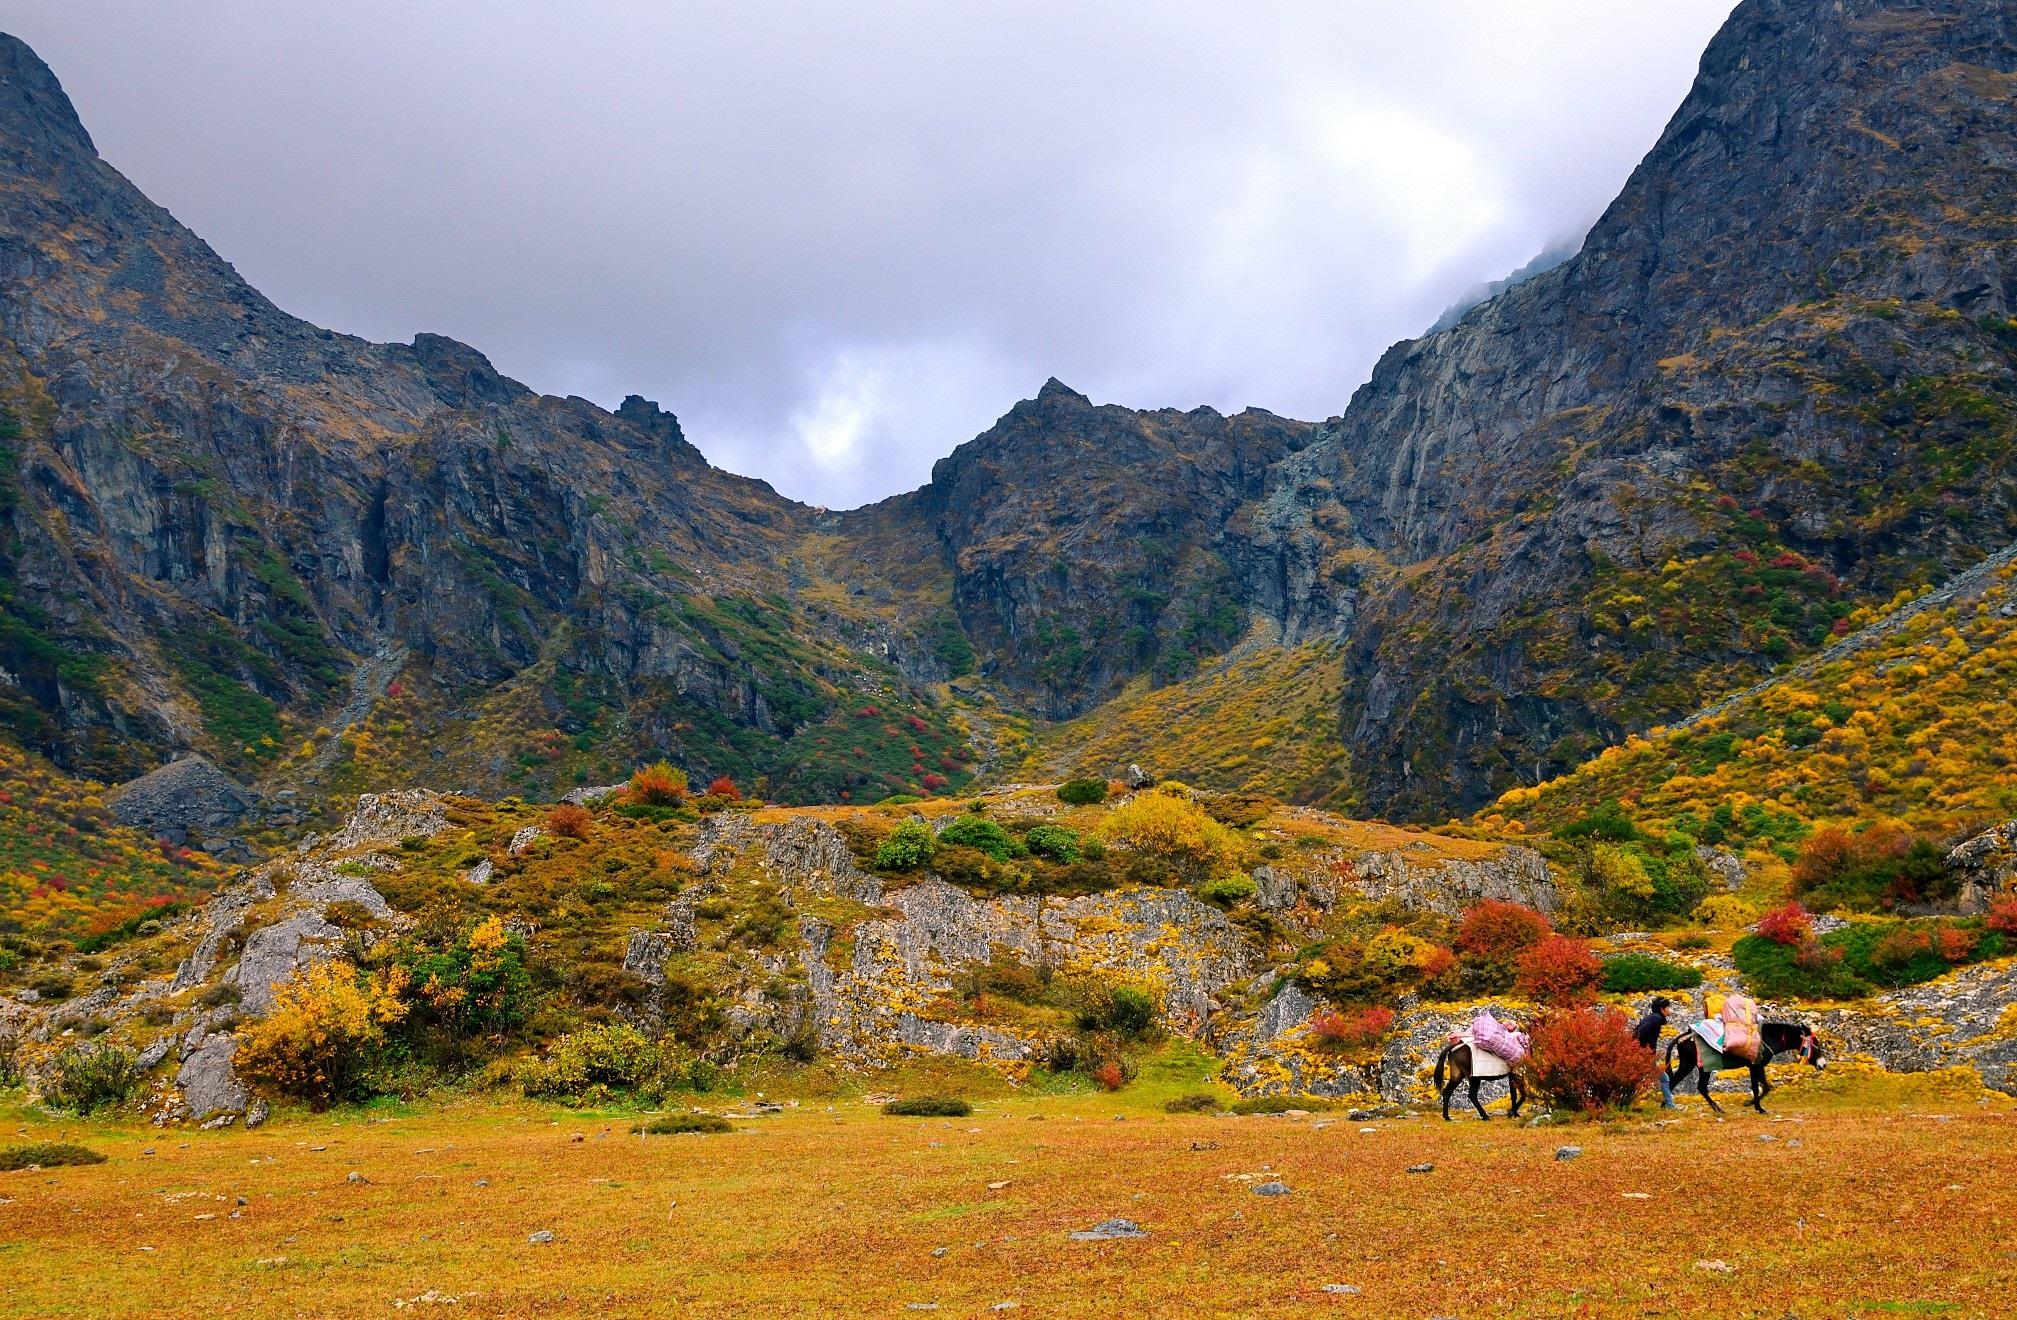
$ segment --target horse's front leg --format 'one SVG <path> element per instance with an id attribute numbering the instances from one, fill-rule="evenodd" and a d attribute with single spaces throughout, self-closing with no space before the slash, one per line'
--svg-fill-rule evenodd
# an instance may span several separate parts
<path id="1" fill-rule="evenodd" d="M 1469 1083 L 1469 1094 L 1471 1102 L 1481 1121 L 1489 1121 L 1489 1116 L 1483 1108 L 1479 1098 L 1481 1079 L 1473 1075 Z"/>
<path id="2" fill-rule="evenodd" d="M 1526 1097 L 1525 1086 L 1518 1074 L 1514 1073 L 1509 1078 L 1509 1095 L 1510 1101 L 1509 1118 L 1517 1118 Z"/>

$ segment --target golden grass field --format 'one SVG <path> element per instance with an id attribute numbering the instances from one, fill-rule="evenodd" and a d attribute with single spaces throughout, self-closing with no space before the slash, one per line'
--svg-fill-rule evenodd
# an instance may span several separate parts
<path id="1" fill-rule="evenodd" d="M 810 1099 L 725 1135 L 634 1137 L 629 1113 L 587 1114 L 471 1100 L 420 1111 L 284 1116 L 249 1134 L 58 1122 L 16 1106 L 12 1140 L 80 1139 L 110 1157 L 105 1165 L 0 1174 L 0 1314 L 24 1316 L 565 1315 L 981 1315 L 996 1307 L 1033 1316 L 1851 1316 L 2000 1314 L 2017 1283 L 2017 1105 L 1952 1082 L 1828 1074 L 1780 1091 L 1771 1119 L 1745 1114 L 1717 1124 L 1694 1101 L 1667 1127 L 1649 1110 L 1626 1120 L 1535 1128 L 1418 1118 L 1356 1123 L 1337 1112 L 1299 1117 L 1170 1116 L 1142 1095 L 983 1099 L 970 1119 L 888 1119 L 861 1099 Z M 1137 1220 L 1149 1238 L 1085 1244 L 1067 1235 L 1113 1215 Z M 1273 1176 L 1294 1190 L 1274 1198 L 1250 1190 Z M 1572 1162 L 1554 1158 L 1565 1142 L 1584 1148 Z"/>

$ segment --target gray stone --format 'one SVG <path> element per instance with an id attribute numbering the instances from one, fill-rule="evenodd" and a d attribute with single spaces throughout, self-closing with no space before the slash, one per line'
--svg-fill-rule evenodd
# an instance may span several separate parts
<path id="1" fill-rule="evenodd" d="M 254 1097 L 246 1107 L 244 1119 L 244 1125 L 248 1130 L 260 1127 L 267 1121 L 270 1113 L 268 1102 L 264 1098 Z M 245 1204 L 244 1199 L 240 1197 L 239 1204 Z"/>
<path id="2" fill-rule="evenodd" d="M 111 815 L 121 823 L 182 845 L 192 838 L 222 840 L 257 810 L 258 802 L 252 793 L 204 757 L 190 754 L 115 788 L 106 801 Z"/>
<path id="3" fill-rule="evenodd" d="M 1255 1195 L 1266 1196 L 1285 1196 L 1291 1194 L 1291 1189 L 1284 1183 L 1278 1180 L 1274 1180 L 1255 1186 L 1252 1190 Z"/>
<path id="4" fill-rule="evenodd" d="M 1076 1241 L 1102 1241 L 1144 1238 L 1150 1235 L 1132 1220 L 1117 1217 L 1101 1221 L 1092 1228 L 1071 1233 L 1070 1238 Z"/>
<path id="5" fill-rule="evenodd" d="M 1568 1161 L 1580 1157 L 1583 1153 L 1583 1147 L 1572 1145 L 1564 1145 L 1558 1147 L 1555 1152 L 1555 1160 L 1560 1161 Z"/>
<path id="6" fill-rule="evenodd" d="M 538 1230 L 528 1235 L 528 1242 L 536 1244 L 552 1243 L 555 1239 L 555 1234 L 550 1230 Z"/>
<path id="7" fill-rule="evenodd" d="M 1422 1162 L 1408 1167 L 1406 1171 L 1411 1174 L 1420 1174 L 1432 1172 L 1436 1166 L 1431 1162 Z"/>
<path id="8" fill-rule="evenodd" d="M 1338 1283 L 1328 1283 L 1321 1286 L 1321 1292 L 1336 1295 L 1348 1295 L 1352 1296 L 1361 1295 L 1362 1291 L 1359 1287 L 1350 1284 Z"/>
<path id="9" fill-rule="evenodd" d="M 345 851 L 370 846 L 396 844 L 409 837 L 431 837 L 446 828 L 447 823 L 440 795 L 424 790 L 396 790 L 388 792 L 361 795 L 355 808 L 343 827 L 322 844 L 327 851 Z"/>
<path id="10" fill-rule="evenodd" d="M 232 1063 L 237 1044 L 235 1038 L 227 1034 L 208 1035 L 183 1061 L 176 1078 L 176 1084 L 182 1093 L 184 1107 L 192 1119 L 202 1121 L 217 1113 L 243 1113 L 251 1097 L 236 1075 Z"/>

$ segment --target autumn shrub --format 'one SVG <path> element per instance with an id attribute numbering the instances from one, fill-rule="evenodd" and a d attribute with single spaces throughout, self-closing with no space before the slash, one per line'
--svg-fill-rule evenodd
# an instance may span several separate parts
<path id="1" fill-rule="evenodd" d="M 705 792 L 709 796 L 727 801 L 740 801 L 743 795 L 739 787 L 731 777 L 720 776 L 710 781 Z"/>
<path id="2" fill-rule="evenodd" d="M 972 1105 L 964 1099 L 941 1095 L 925 1095 L 894 1099 L 882 1105 L 882 1113 L 889 1116 L 926 1117 L 966 1117 L 972 1113 Z"/>
<path id="3" fill-rule="evenodd" d="M 111 1044 L 74 1044 L 58 1052 L 51 1060 L 39 1086 L 42 1099 L 52 1107 L 84 1115 L 123 1104 L 138 1090 L 142 1075 L 136 1057 L 131 1051 Z"/>
<path id="4" fill-rule="evenodd" d="M 1109 1032 L 1128 1040 L 1144 1039 L 1154 1032 L 1158 1012 L 1155 1000 L 1147 993 L 1133 987 L 1094 981 L 1080 981 L 1064 987 L 1064 997 L 1070 1002 L 1077 1027 L 1084 1032 Z"/>
<path id="5" fill-rule="evenodd" d="M 1544 1004 L 1571 1004 L 1590 997 L 1603 979 L 1603 967 L 1585 941 L 1563 935 L 1551 935 L 1531 947 L 1519 957 L 1514 985 L 1521 994 Z"/>
<path id="6" fill-rule="evenodd" d="M 1596 1005 L 1547 1014 L 1532 1028 L 1530 1078 L 1536 1090 L 1553 1104 L 1590 1113 L 1629 1108 L 1654 1079 L 1655 1055 L 1633 1038 L 1630 1020 L 1621 1012 Z"/>
<path id="7" fill-rule="evenodd" d="M 1126 1083 L 1126 1076 L 1123 1068 L 1119 1061 L 1110 1059 L 1099 1063 L 1091 1072 L 1092 1079 L 1105 1090 L 1111 1092 L 1119 1090 Z"/>
<path id="8" fill-rule="evenodd" d="M 106 1157 L 102 1154 L 79 1145 L 68 1143 L 39 1142 L 0 1147 L 0 1171 L 12 1171 L 101 1164 L 106 1162 Z"/>
<path id="9" fill-rule="evenodd" d="M 996 948 L 988 961 L 971 963 L 958 976 L 956 982 L 964 998 L 970 1001 L 979 1001 L 988 996 L 998 996 L 1029 1005 L 1043 1003 L 1047 996 L 1048 983 L 1044 972 L 1027 964 L 1014 954 Z"/>
<path id="10" fill-rule="evenodd" d="M 1321 1112 L 1336 1108 L 1336 1101 L 1327 1097 L 1297 1094 L 1278 1094 L 1245 1098 L 1235 1102 L 1231 1107 L 1231 1113 L 1243 1115 L 1267 1115 L 1301 1111 Z"/>
<path id="11" fill-rule="evenodd" d="M 1756 934 L 1780 945 L 1798 946 L 1813 938 L 1814 926 L 1812 915 L 1796 900 L 1766 913 L 1756 924 Z"/>
<path id="12" fill-rule="evenodd" d="M 1184 885 L 1200 883 L 1224 872 L 1238 857 L 1238 842 L 1233 833 L 1192 802 L 1174 793 L 1141 793 L 1110 811 L 1100 825 L 1107 840 L 1132 852 Z"/>
<path id="13" fill-rule="evenodd" d="M 664 760 L 636 769 L 624 790 L 628 803 L 644 806 L 678 806 L 685 800 L 689 786 L 686 774 Z"/>
<path id="14" fill-rule="evenodd" d="M 636 1091 L 657 1079 L 663 1062 L 658 1044 L 631 1026 L 606 1024 L 594 1026 L 554 1039 L 540 1058 L 530 1061 L 520 1069 L 520 1083 L 528 1096 L 578 1103 L 600 1100 L 615 1092 Z"/>
<path id="15" fill-rule="evenodd" d="M 318 1109 L 360 1096 L 367 1067 L 385 1040 L 386 1028 L 403 1020 L 409 1008 L 401 996 L 407 985 L 406 970 L 394 966 L 369 977 L 349 962 L 337 960 L 306 968 L 278 990 L 272 1012 L 245 1030 L 232 1062 L 240 1075 L 260 1089 L 305 1102 Z"/>
<path id="16" fill-rule="evenodd" d="M 1346 934 L 1307 949 L 1293 976 L 1306 989 L 1335 1002 L 1352 1003 L 1387 1000 L 1419 987 L 1449 968 L 1450 951 L 1397 925 L 1387 925 L 1365 938 Z"/>
<path id="17" fill-rule="evenodd" d="M 1793 866 L 1794 891 L 1819 907 L 1869 910 L 1950 897 L 1954 884 L 1944 865 L 1944 851 L 1933 841 L 1916 836 L 1909 828 L 1889 822 L 1876 822 L 1854 833 L 1834 826 L 1817 831 L 1804 842 Z"/>
<path id="18" fill-rule="evenodd" d="M 1222 1108 L 1222 1102 L 1217 1095 L 1207 1092 L 1194 1092 L 1175 1097 L 1165 1101 L 1163 1105 L 1164 1111 L 1172 1114 L 1203 1113 L 1215 1112 Z"/>
<path id="19" fill-rule="evenodd" d="M 1839 948 L 1832 948 L 1811 937 L 1796 944 L 1786 944 L 1752 933 L 1738 939 L 1731 949 L 1732 962 L 1755 994 L 1768 999 L 1857 999 L 1870 993 L 1873 987 L 1849 969 Z"/>
<path id="20" fill-rule="evenodd" d="M 546 813 L 543 822 L 544 829 L 551 835 L 579 840 L 587 838 L 593 818 L 590 812 L 580 805 L 569 803 L 560 803 Z"/>
<path id="21" fill-rule="evenodd" d="M 1991 904 L 1983 917 L 1983 923 L 1986 929 L 2006 936 L 2017 937 L 2017 892 L 2000 897 Z"/>
<path id="22" fill-rule="evenodd" d="M 1321 1045 L 1344 1050 L 1360 1050 L 1378 1044 L 1392 1028 L 1395 1018 L 1393 1010 L 1383 1006 L 1372 1006 L 1349 1011 L 1321 1010 L 1312 1015 L 1309 1024 L 1310 1033 Z"/>
<path id="23" fill-rule="evenodd" d="M 1465 909 L 1453 944 L 1479 990 L 1500 991 L 1511 987 L 1519 958 L 1525 951 L 1554 932 L 1546 916 L 1523 904 L 1487 898 Z"/>
<path id="24" fill-rule="evenodd" d="M 1004 862 L 1027 854 L 1027 848 L 1003 827 L 981 815 L 968 813 L 957 816 L 938 833 L 938 843 L 970 848 L 998 862 Z"/>
<path id="25" fill-rule="evenodd" d="M 1629 994 L 1652 990 L 1690 989 L 1699 986 L 1705 978 L 1698 968 L 1639 953 L 1628 953 L 1607 958 L 1603 962 L 1602 988 L 1606 993 Z"/>
<path id="26" fill-rule="evenodd" d="M 897 826 L 876 848 L 872 864 L 878 869 L 901 872 L 914 871 L 930 865 L 936 850 L 937 841 L 930 827 L 919 821 L 907 821 Z"/>
<path id="27" fill-rule="evenodd" d="M 1709 929 L 1727 930 L 1750 925 L 1756 916 L 1755 910 L 1741 898 L 1731 894 L 1712 894 L 1697 905 L 1692 915 L 1695 922 Z"/>
<path id="28" fill-rule="evenodd" d="M 1676 917 L 1689 912 L 1709 894 L 1710 882 L 1707 870 L 1693 855 L 1691 843 L 1668 850 L 1648 843 L 1592 842 L 1581 852 L 1579 869 L 1585 895 L 1603 921 L 1645 923 Z"/>
<path id="29" fill-rule="evenodd" d="M 438 1025 L 456 1038 L 503 1032 L 522 1024 L 530 1008 L 532 980 L 526 965 L 525 938 L 493 914 L 452 937 L 431 939 L 424 937 L 401 942 L 390 956 L 400 965 L 413 1010 L 408 1025 Z"/>
<path id="30" fill-rule="evenodd" d="M 1102 802 L 1108 795 L 1108 784 L 1106 780 L 1093 778 L 1078 778 L 1065 781 L 1056 791 L 1060 800 L 1070 805 L 1092 805 Z"/>

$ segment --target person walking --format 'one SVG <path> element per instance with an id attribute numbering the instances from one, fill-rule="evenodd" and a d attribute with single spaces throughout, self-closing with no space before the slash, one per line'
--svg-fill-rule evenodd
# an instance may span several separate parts
<path id="1" fill-rule="evenodd" d="M 1666 1069 L 1658 1064 L 1658 1043 L 1662 1029 L 1667 1023 L 1671 1000 L 1664 996 L 1656 996 L 1650 1003 L 1647 1011 L 1634 1027 L 1633 1034 L 1638 1043 L 1655 1052 L 1656 1070 L 1662 1095 L 1662 1107 L 1666 1109 L 1677 1108 Z"/>

